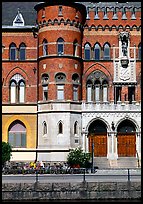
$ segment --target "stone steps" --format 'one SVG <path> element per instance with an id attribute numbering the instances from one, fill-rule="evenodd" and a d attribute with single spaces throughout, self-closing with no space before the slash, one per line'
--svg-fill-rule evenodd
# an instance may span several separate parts
<path id="1" fill-rule="evenodd" d="M 108 168 L 135 168 L 139 167 L 138 164 L 137 158 L 133 157 L 120 157 L 116 160 L 109 160 L 105 157 L 95 157 L 94 160 L 94 166 L 98 167 L 99 169 Z"/>

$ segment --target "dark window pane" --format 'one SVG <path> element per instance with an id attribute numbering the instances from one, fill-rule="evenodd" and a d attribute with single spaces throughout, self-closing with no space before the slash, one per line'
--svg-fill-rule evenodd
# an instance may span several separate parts
<path id="1" fill-rule="evenodd" d="M 99 60 L 100 58 L 100 49 L 98 48 L 96 49 L 95 50 L 95 60 Z"/>
<path id="2" fill-rule="evenodd" d="M 85 58 L 86 60 L 90 60 L 90 50 L 89 49 L 85 49 Z"/>
<path id="3" fill-rule="evenodd" d="M 21 48 L 20 49 L 20 60 L 25 60 L 25 48 L 23 47 Z"/>
<path id="4" fill-rule="evenodd" d="M 10 51 L 10 60 L 16 60 L 16 48 L 11 48 Z"/>

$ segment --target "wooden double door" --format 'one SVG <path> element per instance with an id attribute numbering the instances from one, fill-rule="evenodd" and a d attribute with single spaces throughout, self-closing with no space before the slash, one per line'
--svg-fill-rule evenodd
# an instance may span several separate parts
<path id="1" fill-rule="evenodd" d="M 136 154 L 136 137 L 135 133 L 131 134 L 133 133 L 127 134 L 119 134 L 118 132 L 117 139 L 117 144 L 118 156 L 121 157 L 134 157 Z"/>
<path id="2" fill-rule="evenodd" d="M 94 157 L 106 157 L 107 155 L 107 135 L 105 134 L 94 134 L 93 136 L 93 134 L 89 136 L 89 150 L 92 154 L 92 146 L 94 147 L 93 149 L 94 153 Z"/>

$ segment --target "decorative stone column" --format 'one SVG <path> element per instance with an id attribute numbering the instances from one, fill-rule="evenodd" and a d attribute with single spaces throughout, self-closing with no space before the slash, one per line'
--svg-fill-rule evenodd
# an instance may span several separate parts
<path id="1" fill-rule="evenodd" d="M 110 160 L 116 160 L 117 158 L 117 143 L 116 132 L 114 131 L 110 131 L 109 133 L 108 131 L 108 136 L 107 151 L 107 158 Z"/>
<path id="2" fill-rule="evenodd" d="M 83 151 L 87 152 L 88 150 L 88 145 L 87 147 L 88 143 L 87 145 L 88 141 L 88 137 L 87 139 L 88 131 L 84 130 L 82 132 L 82 147 Z"/>
<path id="3" fill-rule="evenodd" d="M 140 161 L 141 159 L 141 132 L 136 132 L 136 144 L 137 158 L 138 156 Z"/>

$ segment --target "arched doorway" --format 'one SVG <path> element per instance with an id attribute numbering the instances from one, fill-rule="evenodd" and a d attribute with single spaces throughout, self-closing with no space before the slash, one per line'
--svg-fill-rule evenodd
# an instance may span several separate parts
<path id="1" fill-rule="evenodd" d="M 121 157 L 132 157 L 136 156 L 136 142 L 135 125 L 129 120 L 126 120 L 122 121 L 119 125 L 117 129 L 117 142 L 118 156 Z"/>
<path id="2" fill-rule="evenodd" d="M 92 154 L 92 148 L 94 143 L 94 157 L 106 157 L 107 155 L 107 131 L 106 124 L 103 122 L 99 120 L 95 120 L 95 121 L 91 123 L 88 129 L 89 135 L 88 133 L 89 143 L 89 150 Z"/>

